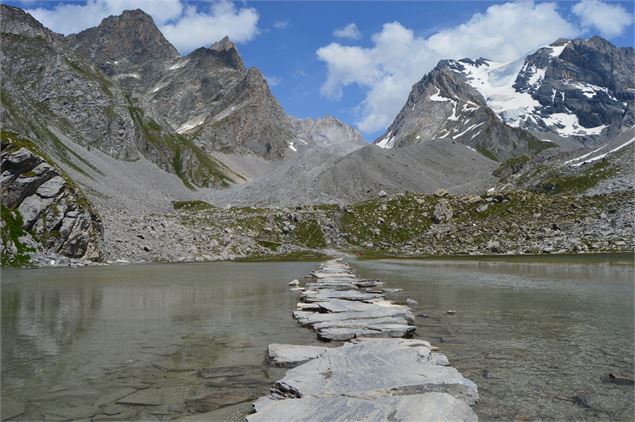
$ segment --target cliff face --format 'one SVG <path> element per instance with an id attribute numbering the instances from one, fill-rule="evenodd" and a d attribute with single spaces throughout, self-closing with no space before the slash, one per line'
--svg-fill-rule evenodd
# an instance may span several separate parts
<path id="1" fill-rule="evenodd" d="M 47 250 L 47 254 L 37 253 L 34 260 L 42 260 L 46 258 L 59 259 L 56 255 L 86 260 L 99 261 L 103 258 L 102 247 L 103 229 L 99 216 L 76 185 L 40 151 L 32 142 L 19 138 L 14 134 L 3 131 L 1 160 L 2 174 L 0 181 L 2 192 L 2 249 L 1 253 L 3 265 L 19 265 L 28 264 L 33 252 Z"/>

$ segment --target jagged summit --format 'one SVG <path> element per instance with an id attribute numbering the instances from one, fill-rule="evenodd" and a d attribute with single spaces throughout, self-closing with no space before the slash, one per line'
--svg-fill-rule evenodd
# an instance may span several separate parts
<path id="1" fill-rule="evenodd" d="M 226 51 L 232 49 L 236 49 L 235 45 L 230 39 L 227 35 L 224 38 L 219 41 L 214 42 L 211 46 L 210 48 L 216 51 L 223 52 L 221 51 Z"/>
<path id="2" fill-rule="evenodd" d="M 634 48 L 618 48 L 598 36 L 585 40 L 560 39 L 510 63 L 499 63 L 486 59 L 443 60 L 413 88 L 406 104 L 386 133 L 374 142 L 380 147 L 389 148 L 435 139 L 457 140 L 488 155 L 502 160 L 521 153 L 535 153 L 549 146 L 576 147 L 610 141 L 634 125 L 633 100 L 635 96 L 635 82 L 632 78 L 632 70 L 635 66 Z"/>
<path id="3" fill-rule="evenodd" d="M 135 89 L 145 89 L 153 84 L 164 69 L 180 58 L 178 51 L 163 35 L 154 22 L 151 16 L 139 9 L 124 11 L 121 15 L 108 17 L 102 20 L 99 26 L 65 37 L 67 44 L 73 49 L 87 58 L 100 67 L 103 72 L 114 78 L 120 79 L 123 87 L 131 91 Z"/>

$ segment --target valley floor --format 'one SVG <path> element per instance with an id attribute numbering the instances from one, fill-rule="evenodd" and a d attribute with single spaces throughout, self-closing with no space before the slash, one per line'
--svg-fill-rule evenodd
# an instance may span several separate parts
<path id="1" fill-rule="evenodd" d="M 486 195 L 451 196 L 442 191 L 436 195 L 418 194 L 397 194 L 351 205 L 323 205 L 288 208 L 262 208 L 250 207 L 218 208 L 201 201 L 175 202 L 174 212 L 148 214 L 143 216 L 121 213 L 103 216 L 105 261 L 110 262 L 177 262 L 296 257 L 326 253 L 330 250 L 345 251 L 361 255 L 430 256 L 462 255 L 583 253 L 632 251 L 635 246 L 632 217 L 635 211 L 635 202 L 631 190 L 590 196 L 571 196 L 540 194 L 521 191 L 512 193 L 493 193 Z"/>

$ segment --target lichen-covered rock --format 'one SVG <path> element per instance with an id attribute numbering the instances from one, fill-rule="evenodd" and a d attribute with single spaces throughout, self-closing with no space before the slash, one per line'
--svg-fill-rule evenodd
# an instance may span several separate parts
<path id="1" fill-rule="evenodd" d="M 100 217 L 78 188 L 59 170 L 49 163 L 35 145 L 8 132 L 2 132 L 2 151 L 1 155 L 2 173 L 0 184 L 2 191 L 2 265 L 20 265 L 28 263 L 31 253 L 45 251 L 71 258 L 95 261 L 102 260 L 102 241 L 103 231 Z"/>

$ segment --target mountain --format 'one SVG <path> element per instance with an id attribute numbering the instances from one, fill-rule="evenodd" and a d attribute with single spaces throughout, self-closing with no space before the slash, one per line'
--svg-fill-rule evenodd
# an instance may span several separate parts
<path id="1" fill-rule="evenodd" d="M 625 170 L 633 147 L 633 81 L 627 76 L 633 60 L 632 49 L 619 49 L 600 39 L 559 41 L 511 64 L 496 64 L 484 59 L 445 60 L 413 87 L 408 101 L 384 136 L 373 145 L 366 143 L 359 132 L 334 118 L 298 119 L 286 113 L 272 94 L 260 70 L 246 66 L 235 45 L 226 38 L 181 57 L 144 11 L 134 10 L 104 19 L 98 26 L 67 37 L 52 32 L 19 8 L 0 5 L 0 95 L 0 117 L 2 125 L 2 259 L 4 264 L 63 262 L 73 264 L 80 260 L 149 260 L 167 257 L 202 259 L 274 253 L 270 219 L 294 242 L 279 250 L 290 251 L 316 244 L 312 236 L 320 231 L 336 235 L 337 225 L 354 217 L 346 210 L 363 200 L 400 202 L 404 192 L 440 193 L 428 198 L 418 197 L 415 203 L 432 207 L 448 191 L 453 195 L 482 193 L 492 189 L 526 189 L 548 194 L 575 189 L 575 194 L 621 192 L 612 204 L 621 203 L 632 175 Z M 283 207 L 301 208 L 314 203 L 315 218 L 310 222 L 293 219 Z M 188 213 L 214 209 L 214 233 L 209 232 L 204 211 L 191 220 Z M 412 215 L 407 221 L 430 221 L 430 215 Z M 233 238 L 230 226 L 244 232 Z M 476 206 L 468 195 L 459 201 Z M 401 213 L 381 208 L 381 212 L 397 216 Z M 557 119 L 568 122 L 566 127 L 553 124 Z M 372 244 L 389 244 L 373 237 Z"/>
<path id="2" fill-rule="evenodd" d="M 472 147 L 490 157 L 502 160 L 525 153 L 533 154 L 557 145 L 570 148 L 610 141 L 633 125 L 633 101 L 635 97 L 635 82 L 631 76 L 635 63 L 634 48 L 619 48 L 596 36 L 587 40 L 559 40 L 511 63 L 498 63 L 485 59 L 444 60 L 414 86 L 405 105 L 386 133 L 374 142 L 380 147 L 391 148 L 434 139 L 454 139 Z"/>
<path id="3" fill-rule="evenodd" d="M 159 124 L 154 117 L 140 106 L 140 101 L 130 96 L 119 84 L 66 45 L 63 38 L 42 26 L 38 21 L 20 9 L 1 5 L 0 11 L 3 24 L 0 33 L 3 49 L 0 74 L 2 82 L 2 119 L 3 127 L 35 142 L 67 171 L 71 171 L 94 179 L 107 177 L 96 169 L 97 163 L 91 163 L 83 152 L 78 152 L 76 148 L 95 149 L 117 160 L 133 162 L 145 159 L 166 171 L 177 175 L 186 186 L 225 186 L 241 179 L 220 162 L 205 154 L 192 142 Z"/>
<path id="4" fill-rule="evenodd" d="M 262 73 L 256 68 L 246 68 L 234 44 L 226 37 L 209 47 L 200 47 L 184 57 L 165 39 L 149 15 L 139 9 L 104 19 L 97 27 L 66 37 L 65 42 L 74 50 L 81 54 L 140 100 L 156 119 L 207 152 L 252 153 L 267 159 L 280 160 L 294 151 L 288 147 L 295 139 L 290 120 L 271 93 Z"/>
<path id="5" fill-rule="evenodd" d="M 120 16 L 109 16 L 102 21 L 99 26 L 65 37 L 64 41 L 69 47 L 83 56 L 98 67 L 104 74 L 117 81 L 123 87 L 129 90 L 138 89 L 147 89 L 154 84 L 163 71 L 181 57 L 175 47 L 167 40 L 156 26 L 152 18 L 141 10 L 125 10 Z"/>

